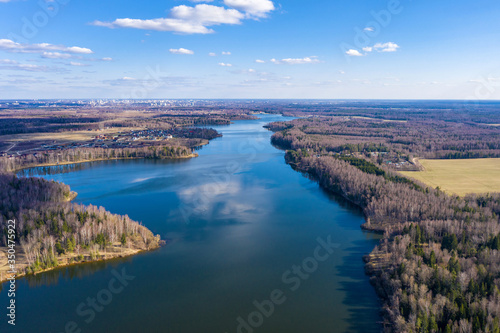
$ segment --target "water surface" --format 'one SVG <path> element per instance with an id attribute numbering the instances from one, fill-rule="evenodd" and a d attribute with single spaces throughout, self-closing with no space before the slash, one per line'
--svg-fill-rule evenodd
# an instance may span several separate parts
<path id="1" fill-rule="evenodd" d="M 127 214 L 167 240 L 168 245 L 156 251 L 105 263 L 86 264 L 64 268 L 18 280 L 16 329 L 6 326 L 4 319 L 0 324 L 0 332 L 66 332 L 64 328 L 76 326 L 83 332 L 167 332 L 171 333 L 206 332 L 289 332 L 379 332 L 378 300 L 364 273 L 362 257 L 378 243 L 378 236 L 360 230 L 364 218 L 359 210 L 320 189 L 317 184 L 291 169 L 284 161 L 284 153 L 270 145 L 270 133 L 261 126 L 271 121 L 284 120 L 281 116 L 265 115 L 260 120 L 239 121 L 232 125 L 217 128 L 225 137 L 216 139 L 199 151 L 199 158 L 176 161 L 112 161 L 91 163 L 69 167 L 46 167 L 43 177 L 64 182 L 79 194 L 75 202 L 103 206 L 112 213 Z M 135 279 L 126 282 L 126 286 L 103 306 L 91 311 L 88 305 L 81 306 L 99 295 L 103 301 L 109 293 L 109 282 L 124 271 Z M 311 260 L 318 245 L 318 237 L 325 241 L 329 238 L 338 246 L 330 256 L 324 251 L 318 252 L 325 261 Z M 308 272 L 292 273 L 293 266 L 305 263 Z M 280 304 L 271 309 L 268 302 L 273 292 Z M 7 304 L 6 289 L 0 293 L 0 304 Z M 44 171 L 36 168 L 31 174 Z"/>

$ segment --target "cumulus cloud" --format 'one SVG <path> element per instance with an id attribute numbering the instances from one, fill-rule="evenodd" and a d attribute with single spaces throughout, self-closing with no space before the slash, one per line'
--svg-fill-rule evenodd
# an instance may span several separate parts
<path id="1" fill-rule="evenodd" d="M 298 58 L 288 58 L 279 60 L 275 59 L 271 59 L 271 62 L 275 64 L 286 64 L 290 65 L 305 64 L 315 64 L 320 63 L 316 56 L 310 56 L 312 57 Z"/>
<path id="2" fill-rule="evenodd" d="M 125 18 L 117 19 L 112 22 L 93 21 L 93 25 L 111 28 L 130 28 L 150 30 L 175 32 L 186 34 L 207 34 L 215 32 L 207 27 L 224 24 L 231 24 L 229 25 L 241 24 L 241 20 L 245 18 L 244 14 L 234 9 L 227 9 L 222 7 L 204 4 L 200 4 L 193 7 L 182 5 L 172 8 L 167 18 L 147 19 L 146 20 Z"/>
<path id="3" fill-rule="evenodd" d="M 259 18 L 266 17 L 269 12 L 274 11 L 275 7 L 272 1 L 268 0 L 224 0 L 224 4 L 230 7 L 246 13 L 247 17 L 252 18 Z"/>
<path id="4" fill-rule="evenodd" d="M 255 60 L 256 63 L 265 63 L 266 61 L 259 59 Z"/>
<path id="5" fill-rule="evenodd" d="M 193 55 L 194 53 L 194 51 L 188 49 L 182 48 L 178 48 L 180 49 L 170 49 L 169 52 L 173 54 L 184 55 Z"/>
<path id="6" fill-rule="evenodd" d="M 349 56 L 363 56 L 363 54 L 361 54 L 358 50 L 352 49 L 350 49 L 345 53 Z"/>
<path id="7" fill-rule="evenodd" d="M 226 63 L 219 63 L 219 66 L 226 67 L 232 67 L 232 64 Z"/>
<path id="8" fill-rule="evenodd" d="M 120 18 L 111 22 L 95 21 L 91 24 L 104 27 L 113 28 L 131 28 L 148 30 L 165 31 L 186 34 L 207 34 L 215 32 L 209 27 L 225 24 L 234 25 L 241 24 L 243 19 L 257 19 L 266 17 L 268 13 L 275 9 L 273 2 L 269 0 L 224 0 L 224 4 L 230 8 L 205 4 L 199 4 L 193 7 L 184 5 L 173 7 L 166 18 L 144 19 Z M 193 2 L 210 2 L 212 1 L 190 0 Z"/>
<path id="9" fill-rule="evenodd" d="M 27 44 L 17 43 L 11 40 L 7 39 L 0 39 L 0 50 L 16 53 L 41 53 L 54 51 L 58 51 L 67 53 L 78 54 L 91 54 L 94 52 L 90 49 L 76 46 L 68 47 L 61 45 L 54 45 L 46 43 L 36 44 Z"/>
<path id="10" fill-rule="evenodd" d="M 222 55 L 231 55 L 231 52 L 224 52 L 223 50 Z"/>
<path id="11" fill-rule="evenodd" d="M 376 29 L 373 27 L 368 27 L 364 28 L 364 31 L 372 32 Z"/>
<path id="12" fill-rule="evenodd" d="M 373 51 L 384 52 L 395 52 L 401 47 L 395 43 L 391 42 L 386 42 L 388 43 L 378 43 L 372 46 L 367 46 L 362 48 L 362 50 L 366 53 L 364 54 L 363 54 L 359 51 L 354 49 L 350 49 L 345 53 L 349 56 L 364 56 Z"/>
<path id="13" fill-rule="evenodd" d="M 391 42 L 386 42 L 388 43 L 378 43 L 373 46 L 374 48 L 375 49 L 380 52 L 394 52 L 401 47 L 395 43 Z"/>
<path id="14" fill-rule="evenodd" d="M 214 57 L 216 56 L 216 53 L 212 52 L 211 52 L 207 55 Z"/>

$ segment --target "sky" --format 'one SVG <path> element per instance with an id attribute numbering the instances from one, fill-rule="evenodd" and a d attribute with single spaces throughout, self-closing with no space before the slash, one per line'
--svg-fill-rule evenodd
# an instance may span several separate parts
<path id="1" fill-rule="evenodd" d="M 163 99 L 186 98 L 210 99 L 229 98 L 264 99 L 457 99 L 463 100 L 500 99 L 500 2 L 496 0 L 310 0 L 204 0 L 140 0 L 0 0 L 0 99 L 93 99 L 104 98 L 127 99 Z"/>

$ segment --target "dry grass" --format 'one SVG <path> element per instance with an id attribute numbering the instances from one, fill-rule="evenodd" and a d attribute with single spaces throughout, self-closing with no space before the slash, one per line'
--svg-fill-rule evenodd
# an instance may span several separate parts
<path id="1" fill-rule="evenodd" d="M 488 159 L 475 159 L 453 160 L 418 160 L 425 169 L 424 171 L 416 172 L 400 172 L 404 175 L 418 180 L 434 188 L 439 186 L 441 189 L 450 194 L 456 194 L 462 196 L 469 193 L 485 193 L 500 192 L 500 158 L 492 158 Z"/>

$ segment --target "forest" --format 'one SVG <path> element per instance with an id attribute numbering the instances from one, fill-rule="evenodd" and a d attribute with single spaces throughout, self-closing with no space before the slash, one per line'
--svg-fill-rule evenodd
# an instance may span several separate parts
<path id="1" fill-rule="evenodd" d="M 448 195 L 439 189 L 400 176 L 385 163 L 381 153 L 400 155 L 407 159 L 424 154 L 435 157 L 448 158 L 448 152 L 476 153 L 497 155 L 498 130 L 480 125 L 458 126 L 438 122 L 427 125 L 425 120 L 401 123 L 339 117 L 299 119 L 286 123 L 274 123 L 268 127 L 276 132 L 272 139 L 273 144 L 286 150 L 286 161 L 295 169 L 318 181 L 322 187 L 343 196 L 363 209 L 367 221 L 362 227 L 383 233 L 383 239 L 370 255 L 365 256 L 366 270 L 383 302 L 384 332 L 500 332 L 500 194 L 496 193 L 460 197 Z"/>
<path id="2" fill-rule="evenodd" d="M 98 130 L 105 127 L 141 127 L 170 129 L 180 127 L 191 127 L 201 125 L 229 125 L 233 120 L 255 119 L 251 114 L 251 110 L 227 106 L 223 108 L 217 108 L 205 106 L 195 107 L 164 107 L 140 104 L 135 107 L 118 103 L 107 106 L 95 106 L 88 104 L 69 104 L 58 101 L 42 106 L 27 101 L 20 106 L 0 107 L 0 136 L 6 135 L 91 130 Z"/>
<path id="3" fill-rule="evenodd" d="M 20 177 L 13 174 L 22 169 L 50 165 L 64 165 L 99 160 L 128 159 L 171 159 L 195 157 L 194 148 L 220 136 L 216 130 L 205 127 L 192 127 L 198 125 L 227 125 L 233 120 L 253 117 L 236 111 L 225 114 L 214 110 L 207 114 L 204 110 L 197 112 L 175 111 L 168 114 L 151 107 L 141 112 L 124 110 L 121 106 L 88 109 L 86 104 L 69 106 L 56 103 L 50 107 L 39 109 L 32 103 L 26 102 L 24 108 L 5 108 L 0 111 L 0 141 L 7 150 L 0 156 L 0 246 L 3 254 L 9 245 L 9 240 L 14 238 L 17 245 L 17 264 L 20 269 L 18 276 L 48 270 L 56 266 L 134 254 L 139 251 L 155 249 L 164 242 L 145 227 L 125 216 L 112 214 L 101 207 L 79 205 L 70 202 L 76 195 L 67 185 L 38 178 Z M 87 140 L 79 138 L 75 131 L 85 132 Z M 15 220 L 16 229 L 8 227 L 9 220 Z M 43 139 L 32 139 L 41 134 Z M 2 271 L 3 279 L 6 272 Z"/>
<path id="4" fill-rule="evenodd" d="M 39 178 L 19 178 L 11 174 L 0 174 L 0 229 L 2 230 L 0 238 L 0 246 L 7 247 L 8 241 L 12 237 L 7 226 L 9 220 L 15 220 L 16 224 L 15 233 L 15 239 L 26 259 L 25 266 L 21 262 L 17 263 L 26 268 L 18 275 L 33 273 L 59 266 L 62 256 L 70 257 L 70 262 L 79 262 L 100 259 L 102 252 L 113 246 L 136 251 L 154 249 L 161 245 L 160 237 L 155 235 L 145 227 L 125 216 L 116 215 L 108 212 L 102 207 L 77 205 L 70 202 L 76 193 L 71 192 L 69 186 L 60 183 Z"/>
<path id="5" fill-rule="evenodd" d="M 187 158 L 193 156 L 192 149 L 184 146 L 156 145 L 128 148 L 80 148 L 72 149 L 43 151 L 35 153 L 9 157 L 5 156 L 0 158 L 0 170 L 7 172 L 11 172 L 26 168 L 34 167 L 44 165 L 53 165 L 73 163 L 77 163 L 87 161 L 103 160 L 122 159 L 136 159 L 140 158 L 145 159 Z"/>
<path id="6" fill-rule="evenodd" d="M 412 120 L 401 122 L 336 116 L 338 117 L 312 117 L 304 119 L 298 119 L 286 124 L 274 123 L 269 126 L 270 130 L 279 131 L 273 138 L 273 142 L 288 149 L 310 148 L 320 152 L 355 153 L 392 152 L 411 160 L 415 156 L 423 158 L 442 158 L 451 159 L 500 157 L 500 128 L 488 125 L 427 120 Z"/>

